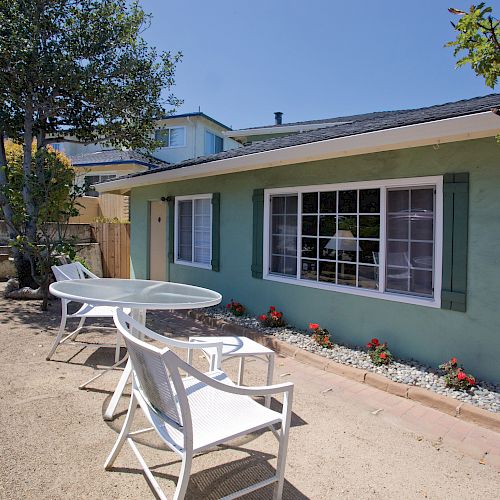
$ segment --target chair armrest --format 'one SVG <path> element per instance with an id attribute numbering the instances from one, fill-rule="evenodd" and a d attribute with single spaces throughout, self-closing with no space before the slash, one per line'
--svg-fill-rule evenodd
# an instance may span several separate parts
<path id="1" fill-rule="evenodd" d="M 100 279 L 98 276 L 93 273 L 80 263 L 78 263 L 81 270 L 84 274 L 90 278 L 95 279 Z"/>
<path id="2" fill-rule="evenodd" d="M 179 364 L 179 368 L 186 372 L 194 378 L 216 389 L 233 394 L 251 396 L 263 396 L 284 393 L 288 393 L 290 396 L 293 392 L 294 384 L 289 382 L 267 386 L 261 386 L 247 387 L 227 384 L 214 379 L 203 373 L 185 362 L 181 361 Z"/>

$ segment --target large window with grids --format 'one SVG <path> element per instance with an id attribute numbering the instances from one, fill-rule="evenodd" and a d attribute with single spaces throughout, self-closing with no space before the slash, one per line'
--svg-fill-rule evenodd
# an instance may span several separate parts
<path id="1" fill-rule="evenodd" d="M 192 265 L 209 268 L 211 267 L 212 239 L 212 194 L 184 197 L 176 197 L 175 204 L 175 263 Z"/>
<path id="2" fill-rule="evenodd" d="M 442 177 L 424 178 L 279 189 L 266 191 L 264 253 L 266 278 L 316 287 L 374 296 L 384 295 L 403 301 L 405 297 L 427 302 L 437 300 L 436 286 L 440 286 Z"/>

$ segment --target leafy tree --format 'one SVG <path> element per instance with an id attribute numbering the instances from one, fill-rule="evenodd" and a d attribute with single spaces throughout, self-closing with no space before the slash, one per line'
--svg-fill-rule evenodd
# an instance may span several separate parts
<path id="1" fill-rule="evenodd" d="M 22 183 L 19 187 L 26 213 L 22 234 L 18 234 L 13 223 L 15 211 L 4 189 L 0 189 L 0 207 L 9 226 L 11 240 L 20 236 L 32 245 L 23 247 L 15 262 L 28 260 L 32 269 L 37 268 L 32 246 L 37 240 L 38 213 L 46 209 L 36 204 L 42 201 L 33 190 L 36 183 L 29 180 L 34 176 L 41 179 L 45 174 L 47 144 L 69 139 L 82 143 L 97 143 L 117 147 L 152 149 L 158 145 L 153 138 L 154 120 L 165 114 L 165 105 L 173 109 L 181 102 L 171 94 L 163 97 L 164 90 L 169 92 L 174 83 L 175 68 L 182 54 L 160 53 L 147 45 L 141 35 L 150 19 L 136 1 L 118 0 L 0 0 L 0 188 L 8 185 L 10 165 L 6 153 L 5 142 L 8 138 L 22 145 Z"/>
<path id="2" fill-rule="evenodd" d="M 25 282 L 33 280 L 32 286 L 38 287 L 43 298 L 42 308 L 46 309 L 50 280 L 50 269 L 54 262 L 54 256 L 60 254 L 75 255 L 75 248 L 72 240 L 66 237 L 69 218 L 78 215 L 77 198 L 83 194 L 83 187 L 75 186 L 75 172 L 69 159 L 62 153 L 54 150 L 50 147 L 37 150 L 34 143 L 32 147 L 32 161 L 30 174 L 26 177 L 23 168 L 23 147 L 8 140 L 5 144 L 5 155 L 9 167 L 6 171 L 6 185 L 1 187 L 1 191 L 12 210 L 12 215 L 8 223 L 9 229 L 17 235 L 10 244 L 20 253 L 32 255 L 32 259 L 28 260 L 30 273 L 24 277 Z M 35 220 L 37 230 L 34 241 L 26 238 L 26 224 L 31 220 L 24 202 L 22 191 L 26 184 L 36 209 Z"/>
<path id="3" fill-rule="evenodd" d="M 500 20 L 494 17 L 492 13 L 492 8 L 487 6 L 483 3 L 471 6 L 468 13 L 451 7 L 448 12 L 461 17 L 457 23 L 451 23 L 457 33 L 457 38 L 446 45 L 454 48 L 454 56 L 461 56 L 457 63 L 457 68 L 469 64 L 478 76 L 482 76 L 489 87 L 494 88 L 500 75 Z M 461 55 L 464 50 L 466 55 Z"/>

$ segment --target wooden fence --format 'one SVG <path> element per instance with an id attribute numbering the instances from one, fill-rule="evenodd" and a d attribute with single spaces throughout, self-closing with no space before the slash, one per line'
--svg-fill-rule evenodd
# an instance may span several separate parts
<path id="1" fill-rule="evenodd" d="M 129 196 L 104 193 L 97 197 L 85 196 L 78 198 L 79 209 L 79 216 L 70 219 L 70 223 L 91 223 L 96 221 L 96 219 L 102 218 L 108 220 L 115 219 L 120 222 L 129 221 Z"/>
<path id="2" fill-rule="evenodd" d="M 110 223 L 94 223 L 92 226 L 94 239 L 100 246 L 102 259 L 103 277 L 124 278 L 130 278 L 130 224 Z"/>

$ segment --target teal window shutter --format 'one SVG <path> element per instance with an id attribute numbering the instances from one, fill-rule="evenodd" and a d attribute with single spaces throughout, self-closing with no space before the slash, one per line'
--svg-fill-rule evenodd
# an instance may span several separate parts
<path id="1" fill-rule="evenodd" d="M 211 266 L 213 271 L 220 271 L 220 193 L 213 193 L 212 196 L 212 253 Z"/>
<path id="2" fill-rule="evenodd" d="M 253 193 L 253 236 L 252 259 L 252 264 L 251 271 L 254 278 L 262 279 L 263 275 L 263 234 L 264 200 L 264 189 L 255 189 Z"/>
<path id="3" fill-rule="evenodd" d="M 469 187 L 469 173 L 458 173 L 456 174 L 445 174 L 443 181 L 443 264 L 442 279 L 441 308 L 462 312 L 466 312 L 467 276 L 468 223 Z"/>
<path id="4" fill-rule="evenodd" d="M 167 197 L 168 209 L 168 261 L 173 264 L 174 261 L 174 245 L 175 211 L 175 198 L 171 196 Z"/>

